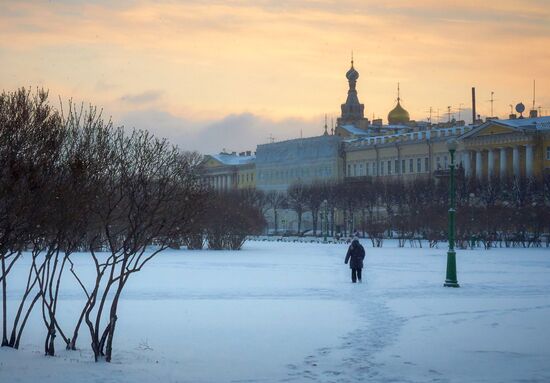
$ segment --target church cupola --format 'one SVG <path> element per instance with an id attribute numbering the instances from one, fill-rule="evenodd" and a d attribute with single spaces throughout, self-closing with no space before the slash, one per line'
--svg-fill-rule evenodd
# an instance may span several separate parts
<path id="1" fill-rule="evenodd" d="M 342 111 L 341 119 L 347 122 L 353 122 L 364 118 L 364 104 L 361 104 L 358 99 L 356 87 L 357 79 L 359 78 L 359 74 L 354 67 L 353 55 L 352 57 L 351 62 L 351 68 L 347 71 L 346 75 L 349 85 L 348 95 L 345 104 L 341 104 L 341 113 Z"/>
<path id="2" fill-rule="evenodd" d="M 397 104 L 394 109 L 391 110 L 388 115 L 388 123 L 391 125 L 400 125 L 408 123 L 410 119 L 409 113 L 400 105 L 400 88 L 398 82 L 398 91 Z"/>

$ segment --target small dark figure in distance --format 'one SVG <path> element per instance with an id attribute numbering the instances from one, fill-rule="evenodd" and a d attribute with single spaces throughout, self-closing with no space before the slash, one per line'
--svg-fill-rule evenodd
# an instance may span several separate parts
<path id="1" fill-rule="evenodd" d="M 353 239 L 353 240 L 347 252 L 345 260 L 345 264 L 349 263 L 351 271 L 351 278 L 353 283 L 356 283 L 357 279 L 361 283 L 362 278 L 362 274 L 363 262 L 365 255 L 365 251 L 362 245 L 360 244 L 358 239 Z"/>

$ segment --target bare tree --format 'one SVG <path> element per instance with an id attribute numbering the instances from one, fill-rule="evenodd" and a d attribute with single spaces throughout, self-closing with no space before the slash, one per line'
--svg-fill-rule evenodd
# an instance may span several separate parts
<path id="1" fill-rule="evenodd" d="M 279 210 L 285 207 L 287 202 L 286 195 L 282 193 L 275 191 L 269 191 L 266 195 L 267 202 L 269 207 L 273 210 L 274 218 L 274 233 L 277 234 L 278 232 L 278 214 Z"/>
<path id="2" fill-rule="evenodd" d="M 302 232 L 302 219 L 303 215 L 307 208 L 307 195 L 308 191 L 305 185 L 301 183 L 293 183 L 289 188 L 287 192 L 287 201 L 288 207 L 296 213 L 298 223 L 297 230 L 299 236 Z"/>

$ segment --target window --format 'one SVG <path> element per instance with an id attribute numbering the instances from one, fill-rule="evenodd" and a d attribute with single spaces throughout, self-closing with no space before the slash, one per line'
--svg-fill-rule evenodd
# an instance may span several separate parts
<path id="1" fill-rule="evenodd" d="M 348 164 L 347 169 L 347 175 L 348 177 L 351 176 L 351 166 L 352 165 Z"/>
<path id="2" fill-rule="evenodd" d="M 421 173 L 422 169 L 421 171 L 421 158 L 418 158 L 417 161 L 417 172 L 420 173 Z"/>
<path id="3" fill-rule="evenodd" d="M 384 175 L 384 162 L 380 162 L 380 174 L 381 176 Z"/>
<path id="4" fill-rule="evenodd" d="M 549 145 L 546 149 L 546 159 L 549 160 L 550 160 L 550 147 Z"/>
<path id="5" fill-rule="evenodd" d="M 355 176 L 359 175 L 357 173 L 357 164 L 354 164 L 353 167 L 353 175 Z"/>
<path id="6" fill-rule="evenodd" d="M 391 164 L 391 160 L 388 160 L 387 163 L 387 169 L 388 175 L 391 175 L 392 173 Z"/>
<path id="7" fill-rule="evenodd" d="M 424 163 L 425 161 L 424 171 L 427 172 L 429 171 L 429 159 L 430 158 L 426 157 Z"/>
<path id="8" fill-rule="evenodd" d="M 436 168 L 437 170 L 441 169 L 440 157 L 438 155 L 436 158 Z"/>
<path id="9" fill-rule="evenodd" d="M 363 164 L 361 164 L 363 163 L 359 164 L 359 175 L 363 176 L 364 175 L 363 172 Z"/>
<path id="10" fill-rule="evenodd" d="M 254 179 L 254 175 L 252 172 L 250 176 L 251 180 L 252 182 Z"/>
<path id="11" fill-rule="evenodd" d="M 401 170 L 403 174 L 406 173 L 406 161 L 404 158 L 401 162 Z"/>
<path id="12" fill-rule="evenodd" d="M 399 160 L 395 160 L 395 166 L 394 164 L 395 169 L 394 169 L 396 174 L 399 174 Z"/>
<path id="13" fill-rule="evenodd" d="M 412 173 L 414 172 L 414 168 L 413 159 L 409 159 L 409 172 Z"/>
<path id="14" fill-rule="evenodd" d="M 446 155 L 444 157 L 444 168 L 447 169 L 448 167 L 448 159 Z"/>

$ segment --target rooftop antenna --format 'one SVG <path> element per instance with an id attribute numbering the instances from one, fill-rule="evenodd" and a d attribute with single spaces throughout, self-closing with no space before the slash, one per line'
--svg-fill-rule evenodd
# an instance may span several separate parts
<path id="1" fill-rule="evenodd" d="M 426 112 L 429 112 L 429 118 L 428 120 L 431 125 L 432 121 L 433 108 L 430 105 L 429 111 Z"/>
<path id="2" fill-rule="evenodd" d="M 493 112 L 493 107 L 494 101 L 497 101 L 495 100 L 494 99 L 494 91 L 491 91 L 491 98 L 492 99 L 488 100 L 491 104 L 491 116 L 489 117 L 494 117 Z"/>
<path id="3" fill-rule="evenodd" d="M 449 124 L 451 121 L 451 106 L 447 106 L 447 110 L 448 120 Z"/>
<path id="4" fill-rule="evenodd" d="M 440 116 L 439 112 L 440 110 L 441 109 L 437 108 L 437 113 L 436 115 L 437 123 L 441 122 L 440 121 Z"/>
<path id="5" fill-rule="evenodd" d="M 514 114 L 513 113 L 513 104 L 509 104 L 510 108 L 510 115 Z"/>
<path id="6" fill-rule="evenodd" d="M 532 109 L 535 110 L 535 95 L 536 87 L 535 80 L 533 80 L 533 105 Z"/>
<path id="7" fill-rule="evenodd" d="M 465 109 L 461 107 L 465 104 L 461 103 L 459 104 L 458 113 L 458 119 L 460 122 L 461 118 L 461 111 Z"/>
<path id="8" fill-rule="evenodd" d="M 335 118 L 331 117 L 331 134 L 334 135 L 334 119 Z"/>
<path id="9" fill-rule="evenodd" d="M 271 132 L 268 138 L 267 137 L 268 143 L 274 143 L 275 139 L 272 135 Z"/>
<path id="10" fill-rule="evenodd" d="M 327 118 L 327 114 L 325 112 L 325 117 L 324 132 L 324 136 L 327 136 L 328 134 Z"/>

